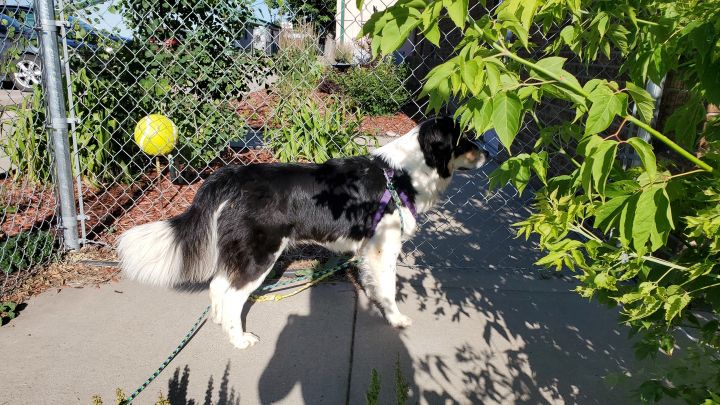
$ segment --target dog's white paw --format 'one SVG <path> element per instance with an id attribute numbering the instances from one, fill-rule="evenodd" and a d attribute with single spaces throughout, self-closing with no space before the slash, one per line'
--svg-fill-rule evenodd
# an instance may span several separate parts
<path id="1" fill-rule="evenodd" d="M 241 349 L 246 349 L 254 345 L 259 342 L 259 338 L 253 334 L 249 332 L 243 332 L 242 334 L 232 335 L 230 341 L 236 348 Z"/>
<path id="2" fill-rule="evenodd" d="M 412 319 L 404 314 L 395 314 L 388 317 L 388 321 L 393 327 L 400 328 L 406 328 L 412 325 Z"/>

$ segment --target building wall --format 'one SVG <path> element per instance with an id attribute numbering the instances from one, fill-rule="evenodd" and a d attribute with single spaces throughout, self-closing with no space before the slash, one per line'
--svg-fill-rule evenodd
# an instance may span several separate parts
<path id="1" fill-rule="evenodd" d="M 364 56 L 359 49 L 368 47 L 359 45 L 358 35 L 360 34 L 363 24 L 368 21 L 374 12 L 383 10 L 395 4 L 396 0 L 366 0 L 361 11 L 356 6 L 356 0 L 337 0 L 336 22 L 335 39 L 337 44 L 348 44 L 356 47 L 356 59 L 361 62 Z M 415 35 L 411 34 L 408 39 L 395 53 L 395 58 L 398 62 L 406 60 L 415 49 L 414 40 Z"/>
<path id="2" fill-rule="evenodd" d="M 336 17 L 336 41 L 339 43 L 352 43 L 357 37 L 361 30 L 362 25 L 370 18 L 374 11 L 381 11 L 394 4 L 397 0 L 366 0 L 361 11 L 356 6 L 356 0 L 337 0 Z"/>

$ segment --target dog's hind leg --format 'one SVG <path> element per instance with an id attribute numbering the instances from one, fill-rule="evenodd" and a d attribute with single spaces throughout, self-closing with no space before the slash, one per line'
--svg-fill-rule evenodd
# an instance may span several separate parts
<path id="1" fill-rule="evenodd" d="M 361 280 L 370 298 L 375 301 L 384 312 L 386 319 L 392 326 L 400 328 L 409 327 L 412 323 L 412 319 L 400 312 L 396 302 L 396 275 L 397 261 L 401 248 L 401 243 L 399 227 L 386 227 L 381 225 L 376 230 L 375 234 L 368 242 L 362 254 L 363 262 L 361 266 Z"/>
<path id="2" fill-rule="evenodd" d="M 222 322 L 223 301 L 225 294 L 230 287 L 230 283 L 224 274 L 217 274 L 212 280 L 209 287 L 211 302 L 211 313 L 213 321 L 217 324 L 221 324 Z"/>
<path id="3" fill-rule="evenodd" d="M 272 269 L 277 259 L 280 255 L 287 245 L 287 239 L 283 238 L 277 251 L 269 255 L 258 262 L 252 260 L 243 271 L 229 272 L 229 286 L 224 295 L 222 301 L 222 324 L 223 328 L 230 336 L 230 340 L 233 345 L 240 349 L 245 349 L 256 344 L 259 340 L 254 334 L 244 331 L 241 318 L 243 308 L 250 296 L 262 283 Z"/>

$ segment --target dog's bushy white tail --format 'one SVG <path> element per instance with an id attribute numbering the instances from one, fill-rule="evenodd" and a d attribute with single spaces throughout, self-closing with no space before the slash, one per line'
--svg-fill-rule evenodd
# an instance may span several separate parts
<path id="1" fill-rule="evenodd" d="M 137 226 L 125 232 L 118 240 L 117 249 L 120 260 L 121 267 L 125 275 L 140 282 L 158 286 L 168 287 L 176 285 L 182 281 L 183 267 L 183 257 L 180 244 L 176 240 L 176 236 L 168 221 L 160 221 Z"/>
<path id="2" fill-rule="evenodd" d="M 227 202 L 222 202 L 214 209 L 211 204 L 199 206 L 191 206 L 186 212 L 171 219 L 137 226 L 125 232 L 118 240 L 117 249 L 122 270 L 130 278 L 141 282 L 158 286 L 171 287 L 190 282 L 205 282 L 215 274 L 219 255 L 218 245 L 218 220 Z"/>

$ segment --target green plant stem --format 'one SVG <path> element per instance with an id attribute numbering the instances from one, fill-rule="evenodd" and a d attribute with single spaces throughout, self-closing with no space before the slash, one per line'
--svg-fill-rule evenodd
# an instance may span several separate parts
<path id="1" fill-rule="evenodd" d="M 697 289 L 689 292 L 689 294 L 692 294 L 700 291 L 703 290 L 711 288 L 720 286 L 720 283 L 716 283 L 714 284 L 708 285 Z"/>
<path id="2" fill-rule="evenodd" d="M 686 271 L 690 270 L 688 268 L 671 262 L 665 261 L 665 260 L 648 255 L 643 255 L 645 256 L 640 256 L 641 259 L 661 265 L 668 267 L 672 269 L 676 269 Z M 635 254 L 631 254 L 630 257 L 639 257 Z"/>
<path id="3" fill-rule="evenodd" d="M 674 271 L 674 267 L 669 267 L 667 271 L 659 278 L 655 281 L 655 284 L 659 284 L 673 269 Z"/>
<path id="4" fill-rule="evenodd" d="M 501 43 L 493 43 L 492 47 L 503 55 L 522 64 L 535 70 L 552 79 L 565 87 L 586 98 L 589 98 L 589 93 L 585 92 L 582 88 L 577 88 L 570 83 L 564 81 L 558 76 L 552 72 L 534 63 L 515 54 L 509 50 Z"/>
<path id="5" fill-rule="evenodd" d="M 697 169 L 691 171 L 680 173 L 673 175 L 670 176 L 665 179 L 666 181 L 671 179 L 685 176 L 694 174 L 701 173 L 702 173 L 706 171 L 701 169 Z"/>
<path id="6" fill-rule="evenodd" d="M 603 241 L 591 233 L 586 230 L 581 225 L 577 225 L 575 226 L 571 226 L 570 229 L 575 232 L 587 238 L 588 239 L 593 240 L 599 243 L 604 243 Z"/>
<path id="7" fill-rule="evenodd" d="M 712 167 L 681 147 L 666 136 L 633 116 L 629 114 L 622 118 L 628 120 L 639 127 L 644 129 L 653 136 L 665 144 L 673 150 L 698 166 L 709 172 L 713 171 Z M 581 88 L 578 88 L 570 83 L 562 80 L 558 75 L 546 69 L 541 67 L 534 63 L 515 54 L 507 49 L 502 43 L 493 43 L 492 47 L 503 55 L 541 73 L 546 76 L 553 79 L 566 88 L 573 91 L 587 99 L 589 98 L 589 94 Z"/>
<path id="8" fill-rule="evenodd" d="M 576 168 L 581 168 L 582 165 L 573 158 L 564 148 L 560 147 L 558 149 L 558 153 L 567 158 L 570 162 L 576 166 Z"/>
<path id="9" fill-rule="evenodd" d="M 658 27 L 656 26 L 660 26 L 660 24 L 655 22 L 638 18 L 635 18 L 636 22 L 643 25 L 653 26 Z"/>
<path id="10" fill-rule="evenodd" d="M 644 129 L 676 152 L 705 170 L 709 172 L 713 172 L 713 168 L 706 163 L 696 157 L 685 149 L 681 147 L 661 133 L 645 123 L 629 114 L 626 118 L 634 124 Z"/>
<path id="11" fill-rule="evenodd" d="M 686 271 L 690 270 L 688 268 L 650 255 L 639 256 L 634 253 L 632 253 L 628 256 L 637 258 L 638 257 L 646 261 L 652 262 L 672 269 L 676 269 Z M 574 225 L 569 229 L 587 238 L 603 244 L 604 245 L 616 251 L 617 251 L 617 248 L 603 241 L 588 231 L 581 225 Z M 664 278 L 667 273 L 667 271 L 660 279 L 655 282 L 658 282 Z"/>

